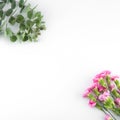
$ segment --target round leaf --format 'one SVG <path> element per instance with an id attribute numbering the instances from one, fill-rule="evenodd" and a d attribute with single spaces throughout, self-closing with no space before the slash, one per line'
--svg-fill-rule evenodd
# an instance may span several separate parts
<path id="1" fill-rule="evenodd" d="M 22 31 L 26 29 L 25 24 L 21 23 L 19 29 L 20 27 L 21 32 Z"/>
<path id="2" fill-rule="evenodd" d="M 0 10 L 0 18 L 4 17 L 3 16 L 3 10 Z"/>
<path id="3" fill-rule="evenodd" d="M 28 40 L 28 37 L 26 33 L 23 39 L 24 42 Z"/>
<path id="4" fill-rule="evenodd" d="M 11 41 L 14 42 L 18 39 L 17 38 L 15 35 L 12 35 L 10 38 Z"/>
<path id="5" fill-rule="evenodd" d="M 27 14 L 28 18 L 31 19 L 33 15 L 33 10 L 30 10 Z"/>
<path id="6" fill-rule="evenodd" d="M 9 0 L 11 3 L 15 1 L 16 0 Z"/>
<path id="7" fill-rule="evenodd" d="M 24 22 L 24 17 L 22 15 L 18 15 L 16 19 L 17 22 L 20 23 Z"/>
<path id="8" fill-rule="evenodd" d="M 11 9 L 14 9 L 16 6 L 16 1 L 13 0 L 11 5 Z"/>
<path id="9" fill-rule="evenodd" d="M 13 11 L 12 9 L 8 9 L 6 12 L 6 16 L 10 16 Z"/>
<path id="10" fill-rule="evenodd" d="M 32 27 L 34 24 L 31 20 L 27 20 L 26 23 L 28 27 Z"/>
<path id="11" fill-rule="evenodd" d="M 7 36 L 11 36 L 13 33 L 10 28 L 6 28 L 6 34 Z"/>
<path id="12" fill-rule="evenodd" d="M 9 20 L 9 23 L 12 25 L 14 25 L 16 21 L 16 20 L 12 15 Z"/>
<path id="13" fill-rule="evenodd" d="M 0 9 L 1 9 L 5 6 L 5 2 L 0 2 Z"/>
<path id="14" fill-rule="evenodd" d="M 19 3 L 19 7 L 23 7 L 24 5 L 24 0 L 20 0 Z"/>
<path id="15" fill-rule="evenodd" d="M 36 12 L 35 15 L 35 17 L 39 17 L 40 19 L 41 15 L 41 12 Z"/>

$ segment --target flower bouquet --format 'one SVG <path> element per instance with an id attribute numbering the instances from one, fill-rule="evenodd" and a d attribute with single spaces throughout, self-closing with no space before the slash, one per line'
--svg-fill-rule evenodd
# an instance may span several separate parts
<path id="1" fill-rule="evenodd" d="M 83 97 L 88 98 L 89 100 L 89 104 L 91 107 L 95 107 L 99 109 L 100 110 L 105 113 L 105 120 L 119 120 L 115 117 L 117 116 L 120 117 L 120 87 L 119 76 L 115 76 L 111 75 L 111 72 L 109 71 L 104 71 L 96 75 L 93 79 L 93 83 L 90 87 L 86 89 L 83 95 Z"/>

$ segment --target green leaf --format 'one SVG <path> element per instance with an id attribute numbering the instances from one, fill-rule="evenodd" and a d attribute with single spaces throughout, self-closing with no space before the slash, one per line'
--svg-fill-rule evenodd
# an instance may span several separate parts
<path id="1" fill-rule="evenodd" d="M 34 16 L 34 17 L 38 17 L 41 18 L 42 16 L 41 17 L 41 12 L 36 12 Z"/>
<path id="2" fill-rule="evenodd" d="M 17 22 L 20 23 L 24 22 L 24 16 L 20 15 L 18 15 L 16 19 Z"/>
<path id="3" fill-rule="evenodd" d="M 32 27 L 34 24 L 31 20 L 27 20 L 26 23 L 28 27 Z"/>
<path id="4" fill-rule="evenodd" d="M 5 5 L 5 3 L 4 2 L 0 2 L 0 9 L 2 9 Z"/>
<path id="5" fill-rule="evenodd" d="M 10 2 L 11 3 L 15 1 L 16 0 L 9 0 Z"/>
<path id="6" fill-rule="evenodd" d="M 29 28 L 28 34 L 29 33 L 33 33 L 35 31 L 31 28 L 33 27 Z"/>
<path id="7" fill-rule="evenodd" d="M 24 11 L 25 6 L 25 5 L 21 7 L 20 13 L 22 13 L 23 9 Z"/>
<path id="8" fill-rule="evenodd" d="M 5 14 L 4 12 L 1 18 L 1 20 L 4 20 L 5 16 Z"/>
<path id="9" fill-rule="evenodd" d="M 32 37 L 30 36 L 28 36 L 29 41 L 33 42 L 32 41 Z"/>
<path id="10" fill-rule="evenodd" d="M 24 9 L 26 13 L 31 10 L 31 5 L 29 4 L 24 8 L 26 9 Z"/>
<path id="11" fill-rule="evenodd" d="M 9 20 L 9 23 L 12 25 L 14 25 L 16 21 L 16 20 L 12 15 Z"/>
<path id="12" fill-rule="evenodd" d="M 8 1 L 6 0 L 1 0 L 5 3 Z"/>
<path id="13" fill-rule="evenodd" d="M 16 1 L 13 0 L 11 5 L 11 9 L 14 9 L 16 6 Z"/>
<path id="14" fill-rule="evenodd" d="M 19 28 L 21 29 L 19 30 L 23 30 L 22 31 L 26 29 L 26 27 L 24 23 L 21 23 Z"/>
<path id="15" fill-rule="evenodd" d="M 6 34 L 7 36 L 11 36 L 13 33 L 11 29 L 10 28 L 6 28 Z"/>
<path id="16" fill-rule="evenodd" d="M 23 7 L 24 5 L 24 0 L 20 0 L 19 3 L 19 7 Z"/>
<path id="17" fill-rule="evenodd" d="M 11 41 L 14 42 L 18 39 L 17 38 L 15 35 L 12 35 L 10 38 Z"/>
<path id="18" fill-rule="evenodd" d="M 28 40 L 28 35 L 26 33 L 23 39 L 24 42 Z"/>
<path id="19" fill-rule="evenodd" d="M 37 25 L 35 26 L 40 26 L 40 20 L 38 18 L 34 20 L 34 23 Z"/>
<path id="20" fill-rule="evenodd" d="M 0 18 L 4 17 L 3 16 L 3 10 L 0 10 Z"/>
<path id="21" fill-rule="evenodd" d="M 46 29 L 45 25 L 41 25 L 40 28 L 40 30 L 46 30 Z"/>
<path id="22" fill-rule="evenodd" d="M 12 9 L 8 9 L 6 12 L 6 16 L 10 16 L 13 11 Z"/>
<path id="23" fill-rule="evenodd" d="M 30 10 L 27 14 L 27 15 L 30 20 L 33 16 L 33 10 Z"/>

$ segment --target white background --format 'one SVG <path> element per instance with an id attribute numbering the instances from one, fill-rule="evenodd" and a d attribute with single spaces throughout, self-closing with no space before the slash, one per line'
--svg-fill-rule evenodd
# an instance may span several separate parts
<path id="1" fill-rule="evenodd" d="M 120 7 L 120 0 L 31 0 L 27 0 L 35 5 L 35 4 L 39 4 L 39 10 L 41 10 L 44 15 L 44 19 L 46 22 L 47 30 L 43 32 L 38 43 L 28 43 L 30 42 L 22 43 L 11 43 L 8 39 L 0 38 L 0 119 L 3 120 L 89 120 L 104 120 L 104 114 L 96 109 L 91 109 L 87 104 L 87 100 L 82 98 L 82 94 L 85 89 L 92 83 L 92 77 L 99 72 L 103 70 L 111 70 L 115 74 L 120 75 Z"/>

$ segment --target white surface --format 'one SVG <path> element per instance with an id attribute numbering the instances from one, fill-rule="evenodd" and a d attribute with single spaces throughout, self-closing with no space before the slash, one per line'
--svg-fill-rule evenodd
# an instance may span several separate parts
<path id="1" fill-rule="evenodd" d="M 85 88 L 91 84 L 91 80 L 93 76 L 97 73 L 107 69 L 112 71 L 112 72 L 120 75 L 120 59 L 119 55 L 120 47 L 120 0 L 38 0 L 34 1 L 33 5 L 39 3 L 40 9 L 44 15 L 45 21 L 46 21 L 47 29 L 42 35 L 38 43 L 12 43 L 2 38 L 0 40 L 0 119 L 3 120 L 89 120 L 103 120 L 104 114 L 99 111 L 90 108 L 87 104 L 87 100 L 83 99 L 81 96 Z"/>

